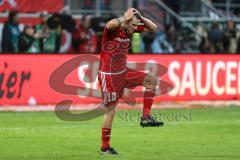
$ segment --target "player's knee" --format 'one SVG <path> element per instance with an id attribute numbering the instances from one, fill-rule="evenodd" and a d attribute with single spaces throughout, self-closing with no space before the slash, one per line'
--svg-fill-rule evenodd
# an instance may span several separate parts
<path id="1" fill-rule="evenodd" d="M 150 75 L 148 76 L 148 80 L 152 89 L 155 88 L 156 88 L 157 84 L 157 78 L 154 77 Z"/>
<path id="2" fill-rule="evenodd" d="M 106 106 L 106 113 L 104 114 L 107 114 L 109 116 L 114 116 L 116 111 L 115 112 L 115 107 L 117 106 L 110 105 L 108 106 Z"/>
<path id="3" fill-rule="evenodd" d="M 107 115 L 113 117 L 115 114 L 115 109 L 111 110 L 107 110 L 106 113 Z"/>

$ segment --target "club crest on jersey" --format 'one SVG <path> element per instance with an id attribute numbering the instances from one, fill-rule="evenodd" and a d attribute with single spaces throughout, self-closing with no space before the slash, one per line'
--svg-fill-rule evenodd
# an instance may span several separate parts
<path id="1" fill-rule="evenodd" d="M 114 39 L 117 41 L 122 42 L 130 42 L 130 38 L 125 38 L 127 39 L 119 38 L 119 37 Z"/>

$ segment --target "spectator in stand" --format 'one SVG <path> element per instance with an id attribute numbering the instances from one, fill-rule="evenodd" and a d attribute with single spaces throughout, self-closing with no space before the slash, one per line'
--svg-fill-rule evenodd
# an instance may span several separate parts
<path id="1" fill-rule="evenodd" d="M 35 33 L 34 27 L 30 26 L 25 26 L 24 30 L 19 39 L 18 45 L 19 47 L 19 52 L 28 53 L 39 53 L 41 52 L 39 40 L 41 38 L 43 38 L 43 35 L 41 31 Z"/>
<path id="2" fill-rule="evenodd" d="M 53 14 L 52 16 L 47 19 L 46 25 L 43 26 L 46 27 L 41 29 L 43 29 L 42 31 L 44 35 L 42 39 L 41 40 L 41 49 L 43 53 L 59 53 L 61 45 L 61 36 L 62 32 L 61 19 L 59 15 L 60 14 Z"/>
<path id="3" fill-rule="evenodd" d="M 144 33 L 143 34 L 144 48 L 144 52 L 147 53 L 153 53 L 152 43 L 153 43 L 156 37 L 156 34 L 152 32 L 146 32 Z"/>
<path id="4" fill-rule="evenodd" d="M 219 26 L 219 23 L 218 22 L 214 22 L 212 25 L 212 26 L 209 32 L 208 33 L 208 38 L 210 45 L 210 53 L 222 53 L 223 51 L 223 43 L 222 45 L 223 37 L 223 33 Z"/>
<path id="5" fill-rule="evenodd" d="M 70 50 L 72 45 L 72 33 L 75 31 L 76 27 L 76 21 L 73 17 L 70 11 L 70 7 L 69 6 L 65 6 L 60 12 L 60 14 L 62 30 L 61 47 L 59 52 L 61 53 L 65 53 L 72 50 Z"/>
<path id="6" fill-rule="evenodd" d="M 11 11 L 9 14 L 8 20 L 4 25 L 2 32 L 2 43 L 1 41 L 2 48 L 2 52 L 9 53 L 14 53 L 18 52 L 18 43 L 19 37 L 21 33 L 19 26 L 19 21 L 18 12 L 16 11 Z"/>
<path id="7" fill-rule="evenodd" d="M 235 27 L 235 23 L 231 20 L 227 22 L 227 26 L 225 30 L 224 31 L 223 46 L 225 54 L 226 53 L 236 53 L 237 49 L 237 45 L 238 41 L 237 32 Z"/>
<path id="8" fill-rule="evenodd" d="M 47 28 L 47 30 L 46 30 L 44 38 L 42 40 L 41 45 L 41 49 L 43 53 L 59 53 L 59 52 L 61 45 L 61 36 L 62 30 L 60 25 L 57 29 L 51 29 Z"/>
<path id="9" fill-rule="evenodd" d="M 169 44 L 172 48 L 174 50 L 170 50 L 177 53 L 181 53 L 181 45 L 179 41 L 178 40 L 179 36 L 180 38 L 180 34 L 176 29 L 176 28 L 174 24 L 167 24 L 165 27 L 166 35 L 166 39 L 168 43 L 169 41 Z"/>
<path id="10" fill-rule="evenodd" d="M 199 46 L 199 49 L 200 53 L 208 53 L 206 54 L 211 53 L 211 44 L 209 42 L 207 35 L 205 35 L 207 36 L 203 35 L 202 34 L 201 39 Z"/>
<path id="11" fill-rule="evenodd" d="M 90 27 L 91 20 L 91 16 L 84 16 L 82 19 L 81 23 L 72 34 L 72 43 L 73 51 L 79 53 L 95 53 L 97 49 L 97 41 L 95 33 Z"/>
<path id="12" fill-rule="evenodd" d="M 131 43 L 132 43 L 131 48 L 131 53 L 137 54 L 138 53 L 142 53 L 143 48 L 141 47 L 143 46 L 142 41 L 141 34 L 139 33 L 134 33 L 132 34 Z"/>
<path id="13" fill-rule="evenodd" d="M 47 27 L 48 13 L 46 12 L 44 12 L 40 14 L 41 23 L 35 26 L 36 31 L 40 31 L 40 30 L 44 32 L 46 31 L 48 27 Z"/>
<path id="14" fill-rule="evenodd" d="M 38 52 L 45 52 L 43 51 L 44 43 L 43 45 L 44 38 L 47 38 L 48 34 L 47 32 L 48 28 L 47 23 L 48 17 L 49 17 L 47 12 L 44 12 L 40 14 L 41 23 L 35 26 L 35 31 L 40 33 L 42 36 L 37 39 L 35 43 L 39 43 L 38 46 L 40 47 L 40 51 Z"/>
<path id="15" fill-rule="evenodd" d="M 199 49 L 200 53 L 210 53 L 210 43 L 209 43 L 207 30 L 204 26 L 203 23 L 201 23 L 199 22 L 196 28 L 197 34 L 196 33 L 196 38 L 199 43 Z"/>
<path id="16" fill-rule="evenodd" d="M 174 51 L 172 47 L 168 42 L 166 38 L 166 36 L 164 32 L 162 32 L 158 31 L 157 33 L 156 31 L 156 37 L 152 45 L 153 53 L 157 54 L 166 53 L 173 53 Z"/>

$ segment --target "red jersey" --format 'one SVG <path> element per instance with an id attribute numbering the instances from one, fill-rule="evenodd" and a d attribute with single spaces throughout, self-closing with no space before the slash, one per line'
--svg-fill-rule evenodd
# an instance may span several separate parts
<path id="1" fill-rule="evenodd" d="M 130 40 L 131 42 L 131 34 L 126 33 L 122 28 L 123 27 L 119 27 L 114 30 L 109 30 L 105 27 L 104 29 L 101 46 L 101 50 L 100 63 L 99 69 L 100 71 L 113 73 L 116 72 L 120 72 L 126 69 L 127 59 L 127 54 L 129 49 L 131 45 Z M 135 32 L 141 32 L 144 30 L 144 26 L 140 24 Z"/>

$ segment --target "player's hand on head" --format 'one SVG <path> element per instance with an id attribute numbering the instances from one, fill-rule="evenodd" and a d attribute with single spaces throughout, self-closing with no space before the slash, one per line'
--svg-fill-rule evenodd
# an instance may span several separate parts
<path id="1" fill-rule="evenodd" d="M 141 19 L 142 17 L 141 13 L 136 9 L 134 10 L 136 10 L 134 14 L 137 18 Z"/>
<path id="2" fill-rule="evenodd" d="M 133 8 L 129 8 L 124 14 L 125 21 L 126 19 L 127 21 L 132 19 L 135 13 L 136 14 L 138 11 L 137 10 Z"/>

